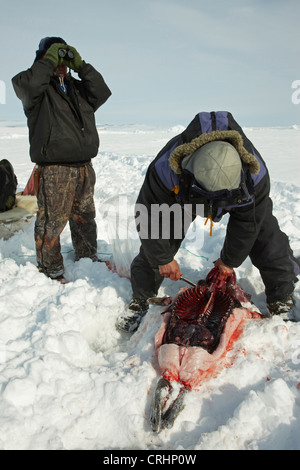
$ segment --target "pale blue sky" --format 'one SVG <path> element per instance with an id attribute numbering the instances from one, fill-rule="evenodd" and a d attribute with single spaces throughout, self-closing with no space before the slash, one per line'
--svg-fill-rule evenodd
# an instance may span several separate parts
<path id="1" fill-rule="evenodd" d="M 40 38 L 47 36 L 61 36 L 70 44 L 77 48 L 84 60 L 95 66 L 103 75 L 113 94 L 106 104 L 97 113 L 97 122 L 115 124 L 186 125 L 199 111 L 230 110 L 242 126 L 287 126 L 300 123 L 300 106 L 292 103 L 292 82 L 300 79 L 300 35 L 299 28 L 300 6 L 299 0 L 195 0 L 54 0 L 45 2 L 34 0 L 9 0 L 1 5 L 0 26 L 1 60 L 0 78 L 6 85 L 6 104 L 0 104 L 0 120 L 25 120 L 21 103 L 15 96 L 10 80 L 17 72 L 31 67 Z"/>

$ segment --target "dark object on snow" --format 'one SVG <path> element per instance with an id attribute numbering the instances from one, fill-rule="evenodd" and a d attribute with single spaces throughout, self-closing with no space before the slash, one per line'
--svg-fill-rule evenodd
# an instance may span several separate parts
<path id="1" fill-rule="evenodd" d="M 12 209 L 15 203 L 15 196 L 18 182 L 12 165 L 8 160 L 4 159 L 0 161 L 0 212 L 4 212 L 8 210 Z"/>

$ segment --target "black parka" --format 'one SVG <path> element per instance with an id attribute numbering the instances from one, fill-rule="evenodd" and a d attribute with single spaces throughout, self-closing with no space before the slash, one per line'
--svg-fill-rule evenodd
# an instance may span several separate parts
<path id="1" fill-rule="evenodd" d="M 96 126 L 94 113 L 109 97 L 111 93 L 102 76 L 92 65 L 83 62 L 78 75 L 81 80 L 77 80 L 68 74 L 65 80 L 67 95 L 61 90 L 58 79 L 53 74 L 53 62 L 46 58 L 35 62 L 29 69 L 18 74 L 11 80 L 17 96 L 22 101 L 29 128 L 30 156 L 33 162 L 39 164 L 50 164 L 54 163 L 67 164 L 75 164 L 87 162 L 98 154 L 99 138 Z"/>

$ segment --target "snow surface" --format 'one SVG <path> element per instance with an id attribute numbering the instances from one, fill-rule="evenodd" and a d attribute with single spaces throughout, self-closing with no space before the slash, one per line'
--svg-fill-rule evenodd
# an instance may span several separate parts
<path id="1" fill-rule="evenodd" d="M 129 339 L 116 331 L 114 324 L 119 314 L 123 312 L 131 296 L 130 282 L 109 271 L 103 263 L 94 263 L 86 259 L 75 263 L 69 229 L 65 229 L 61 238 L 68 284 L 62 285 L 45 277 L 36 270 L 34 239 L 34 218 L 25 228 L 6 241 L 0 239 L 0 374 L 1 386 L 0 409 L 0 449 L 88 450 L 133 449 L 181 451 L 212 449 L 300 449 L 300 323 L 285 322 L 280 318 L 249 321 L 231 353 L 233 365 L 202 385 L 199 391 L 193 391 L 186 395 L 185 407 L 176 420 L 173 428 L 156 435 L 151 430 L 148 419 L 152 397 L 159 375 L 153 339 L 161 323 L 161 308 L 152 306 L 139 330 Z M 99 127 L 101 143 L 99 155 L 94 161 L 97 178 L 95 194 L 98 228 L 98 251 L 100 255 L 112 253 L 116 249 L 109 238 L 106 219 L 102 218 L 103 203 L 123 194 L 135 199 L 149 164 L 164 144 L 183 129 L 182 125 L 167 129 L 138 125 L 119 126 L 103 125 Z M 266 160 L 271 174 L 274 211 L 282 228 L 288 235 L 295 254 L 300 255 L 300 208 L 299 157 L 300 127 L 287 128 L 253 128 L 244 130 Z M 184 276 L 194 281 L 206 276 L 220 252 L 226 228 L 226 218 L 213 226 L 213 236 L 209 237 L 209 229 L 200 218 L 195 225 L 204 235 L 200 245 L 191 239 L 185 241 L 177 256 Z M 28 137 L 26 124 L 2 122 L 0 126 L 0 157 L 11 160 L 18 177 L 20 191 L 24 188 L 33 167 L 28 155 Z M 239 284 L 248 292 L 259 309 L 265 313 L 265 296 L 258 271 L 247 261 L 236 271 Z M 160 295 L 174 295 L 185 283 L 166 280 L 161 288 Z M 300 285 L 295 290 L 297 313 L 300 317 Z M 135 239 L 131 256 L 139 246 Z"/>

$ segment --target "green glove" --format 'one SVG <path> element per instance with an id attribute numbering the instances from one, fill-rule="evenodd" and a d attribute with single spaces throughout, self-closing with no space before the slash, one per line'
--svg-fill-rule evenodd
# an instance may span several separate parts
<path id="1" fill-rule="evenodd" d="M 50 59 L 54 63 L 56 67 L 61 63 L 61 58 L 59 57 L 58 50 L 66 47 L 65 44 L 55 43 L 50 46 L 45 55 L 46 58 Z"/>
<path id="2" fill-rule="evenodd" d="M 73 52 L 74 58 L 72 58 L 72 59 L 68 57 L 68 54 L 66 54 L 62 61 L 63 64 L 77 72 L 80 68 L 82 64 L 82 59 L 80 55 L 76 49 L 73 47 L 68 45 L 64 48 L 68 51 L 69 51 Z"/>

